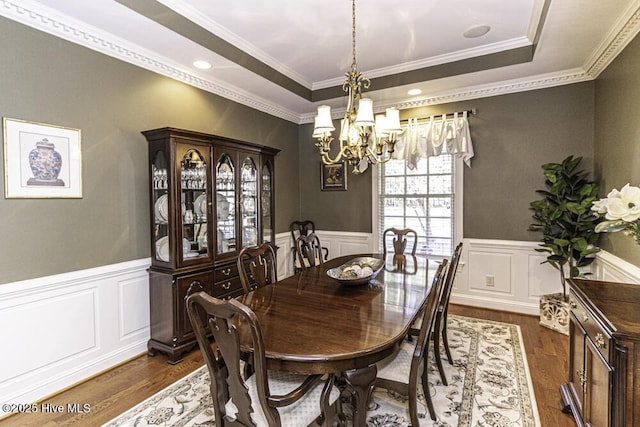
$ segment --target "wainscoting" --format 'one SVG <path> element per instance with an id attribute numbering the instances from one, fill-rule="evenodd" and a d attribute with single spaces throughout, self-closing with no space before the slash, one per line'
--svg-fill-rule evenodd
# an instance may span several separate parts
<path id="1" fill-rule="evenodd" d="M 149 333 L 148 258 L 107 266 L 0 285 L 0 333 L 3 338 L 3 351 L 0 357 L 0 403 L 32 403 L 145 352 Z M 453 303 L 538 315 L 538 296 L 561 290 L 558 272 L 546 264 L 540 264 L 546 257 L 534 250 L 539 246 L 534 242 L 466 239 L 451 299 Z M 329 248 L 330 258 L 344 255 L 375 252 L 373 237 L 367 233 L 318 231 L 322 244 Z M 640 283 L 640 268 L 603 251 L 592 266 L 593 279 Z M 276 235 L 279 277 L 293 274 L 292 244 L 289 232 Z"/>
<path id="2" fill-rule="evenodd" d="M 3 403 L 29 404 L 146 351 L 146 343 L 149 337 L 149 298 L 147 269 L 150 263 L 149 258 L 96 268 L 0 285 L 0 332 L 3 342 L 0 358 L 0 394 Z"/>

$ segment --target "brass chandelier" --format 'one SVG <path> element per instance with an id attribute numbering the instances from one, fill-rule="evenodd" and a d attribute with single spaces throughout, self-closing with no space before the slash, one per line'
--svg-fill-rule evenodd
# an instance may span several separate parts
<path id="1" fill-rule="evenodd" d="M 369 164 L 383 163 L 389 161 L 394 151 L 398 133 L 402 131 L 399 120 L 399 111 L 395 108 L 387 108 L 385 114 L 376 115 L 374 121 L 373 104 L 371 98 L 362 98 L 362 89 L 368 89 L 370 85 L 370 80 L 357 70 L 356 57 L 356 29 L 355 0 L 352 0 L 352 62 L 350 72 L 345 74 L 347 78 L 343 85 L 343 89 L 348 95 L 347 107 L 340 126 L 339 144 L 339 151 L 332 158 L 332 132 L 336 129 L 333 125 L 330 106 L 322 105 L 318 106 L 313 135 L 318 141 L 314 144 L 318 147 L 323 164 L 336 164 L 346 160 L 353 167 L 352 172 L 358 174 L 365 171 Z"/>

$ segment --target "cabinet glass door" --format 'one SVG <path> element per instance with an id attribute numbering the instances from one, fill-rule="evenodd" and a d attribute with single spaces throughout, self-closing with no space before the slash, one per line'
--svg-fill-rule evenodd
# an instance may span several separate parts
<path id="1" fill-rule="evenodd" d="M 157 261 L 170 263 L 169 231 L 169 203 L 168 199 L 169 177 L 167 163 L 164 152 L 158 151 L 153 162 L 151 168 L 152 178 L 152 197 L 153 207 L 152 211 L 153 225 L 153 237 L 155 244 L 153 250 L 154 256 Z"/>
<path id="2" fill-rule="evenodd" d="M 240 178 L 241 186 L 240 200 L 241 204 L 242 247 L 257 245 L 258 237 L 258 223 L 257 200 L 258 190 L 257 169 L 255 161 L 250 157 L 246 157 L 242 162 Z"/>
<path id="3" fill-rule="evenodd" d="M 180 163 L 180 172 L 181 204 L 180 208 L 181 226 L 181 241 L 178 245 L 178 253 L 182 253 L 182 259 L 186 260 L 210 257 L 207 232 L 208 215 L 207 161 L 202 152 L 195 148 L 189 148 L 183 156 Z"/>
<path id="4" fill-rule="evenodd" d="M 218 254 L 233 252 L 236 250 L 236 189 L 235 166 L 229 154 L 223 153 L 218 159 L 216 166 L 216 216 L 217 220 L 216 241 L 216 250 Z"/>
<path id="5" fill-rule="evenodd" d="M 271 242 L 272 238 L 272 226 L 273 222 L 272 211 L 272 171 L 270 163 L 266 163 L 262 166 L 261 181 L 262 190 L 261 197 L 261 210 L 263 233 L 262 238 L 262 242 Z"/>

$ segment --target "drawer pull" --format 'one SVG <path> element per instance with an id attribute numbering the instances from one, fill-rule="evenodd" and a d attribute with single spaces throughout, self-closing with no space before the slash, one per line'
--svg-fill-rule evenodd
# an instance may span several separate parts
<path id="1" fill-rule="evenodd" d="M 570 300 L 570 308 L 572 309 L 576 309 L 577 307 L 577 305 L 575 301 L 574 300 Z"/>
<path id="2" fill-rule="evenodd" d="M 602 333 L 597 333 L 595 337 L 595 343 L 598 348 L 602 349 L 606 347 L 606 342 L 604 337 Z"/>
<path id="3" fill-rule="evenodd" d="M 221 271 L 223 275 L 228 276 L 229 276 L 231 272 L 231 268 L 227 268 Z"/>
<path id="4" fill-rule="evenodd" d="M 229 290 L 231 286 L 231 282 L 226 282 L 228 283 L 222 284 L 222 288 L 226 290 Z"/>
<path id="5" fill-rule="evenodd" d="M 587 313 L 585 313 L 587 312 L 583 313 L 583 321 L 586 322 L 589 320 L 589 317 Z"/>

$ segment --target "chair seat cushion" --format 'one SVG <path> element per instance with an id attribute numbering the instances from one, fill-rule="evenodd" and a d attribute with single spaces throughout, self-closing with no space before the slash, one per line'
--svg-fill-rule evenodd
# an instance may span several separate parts
<path id="1" fill-rule="evenodd" d="M 377 377 L 383 379 L 389 380 L 400 383 L 408 383 L 413 353 L 415 349 L 415 342 L 411 343 L 404 341 L 397 353 L 377 363 Z"/>
<path id="2" fill-rule="evenodd" d="M 313 422 L 321 413 L 321 395 L 324 384 L 322 380 L 300 399 L 296 402 L 288 406 L 277 408 L 281 418 L 281 425 L 284 427 L 296 427 L 307 426 Z M 272 395 L 283 395 L 289 393 L 301 384 L 307 376 L 299 375 L 286 372 L 274 371 L 268 371 L 269 388 Z M 246 380 L 254 411 L 253 418 L 258 427 L 268 427 L 266 419 L 258 398 L 255 375 L 253 375 Z M 330 406 L 336 402 L 340 394 L 338 388 L 334 386 L 330 394 L 329 402 Z"/>

